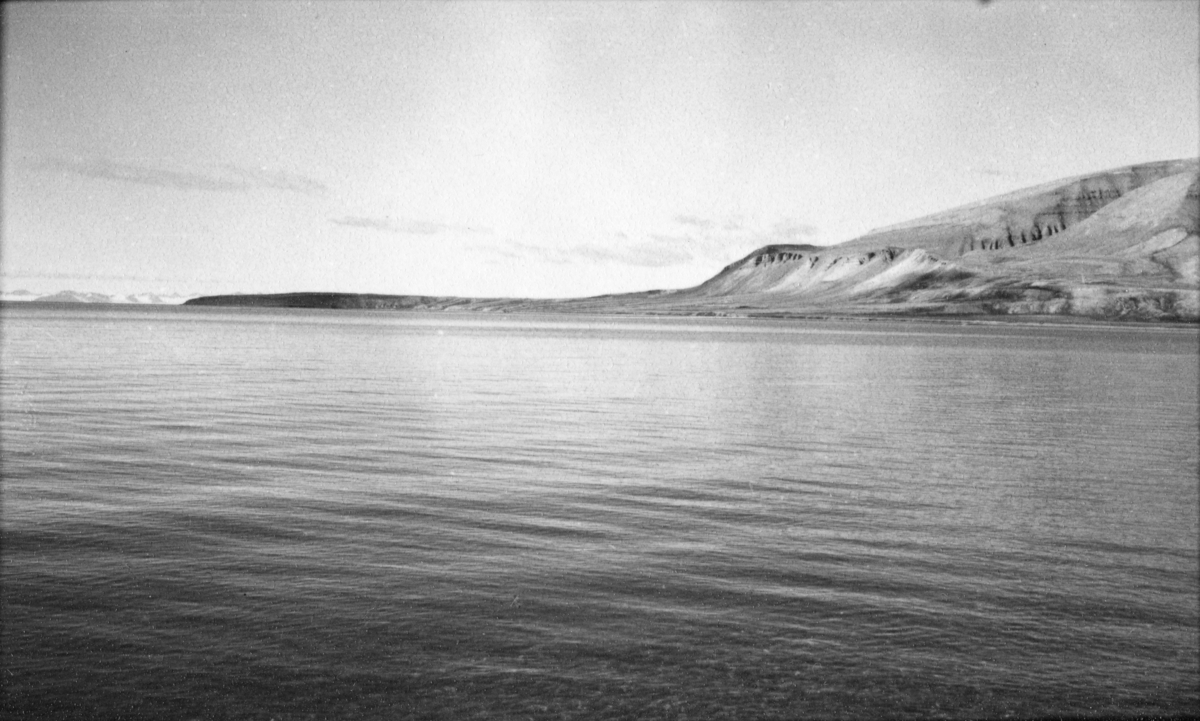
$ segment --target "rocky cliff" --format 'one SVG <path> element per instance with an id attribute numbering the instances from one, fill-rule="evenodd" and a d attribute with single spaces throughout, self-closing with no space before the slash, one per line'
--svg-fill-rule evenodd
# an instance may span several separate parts
<path id="1" fill-rule="evenodd" d="M 1197 172 L 1197 160 L 1173 160 L 1135 165 L 1090 175 L 1074 177 L 1022 190 L 875 231 L 840 246 L 847 248 L 862 248 L 892 246 L 908 248 L 920 247 L 940 257 L 949 259 L 977 250 L 997 250 L 1038 243 L 1070 228 L 1090 217 L 1102 208 L 1135 190 L 1170 176 Z"/>

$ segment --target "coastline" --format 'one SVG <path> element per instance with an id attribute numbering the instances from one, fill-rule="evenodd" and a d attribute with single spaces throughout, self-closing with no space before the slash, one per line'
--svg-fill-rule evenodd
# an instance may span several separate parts
<path id="1" fill-rule="evenodd" d="M 619 319 L 721 319 L 764 322 L 787 321 L 845 323 L 917 323 L 944 326 L 1041 327 L 1055 327 L 1099 329 L 1141 329 L 1171 331 L 1200 331 L 1200 320 L 1152 319 L 1133 317 L 1099 317 L 1067 314 L 933 313 L 927 311 L 855 312 L 817 312 L 798 310 L 693 311 L 633 308 L 625 309 L 563 308 L 564 301 L 554 300 L 506 298 L 485 300 L 492 303 L 520 305 L 512 308 L 466 308 L 467 303 L 452 304 L 448 307 L 343 307 L 226 302 L 218 303 L 145 304 L 133 303 L 87 303 L 63 301 L 22 301 L 0 300 L 0 310 L 24 307 L 38 308 L 155 310 L 160 309 L 232 309 L 322 311 L 359 311 L 429 315 L 516 316 L 584 316 Z M 208 296 L 197 299 L 226 298 L 230 296 Z M 455 299 L 463 301 L 479 301 L 485 299 Z M 248 301 L 262 296 L 244 296 Z"/>

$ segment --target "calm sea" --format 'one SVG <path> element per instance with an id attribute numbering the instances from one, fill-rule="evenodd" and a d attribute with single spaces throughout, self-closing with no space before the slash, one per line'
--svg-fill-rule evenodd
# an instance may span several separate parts
<path id="1" fill-rule="evenodd" d="M 361 312 L 9 305 L 2 307 L 2 582 L 4 711 L 7 718 L 288 719 L 501 718 L 878 718 L 1179 715 L 1196 712 L 1200 701 L 1198 474 L 1200 350 L 1197 329 L 511 316 Z"/>

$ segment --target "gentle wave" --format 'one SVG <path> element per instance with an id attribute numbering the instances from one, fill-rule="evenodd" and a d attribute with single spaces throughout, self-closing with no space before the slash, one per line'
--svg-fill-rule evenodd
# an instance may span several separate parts
<path id="1" fill-rule="evenodd" d="M 620 718 L 971 717 L 1190 713 L 1200 701 L 1197 594 L 1198 355 L 1195 329 L 1170 330 L 663 320 L 564 319 L 197 309 L 5 308 L 2 392 L 5 709 L 15 717 L 382 718 Z"/>

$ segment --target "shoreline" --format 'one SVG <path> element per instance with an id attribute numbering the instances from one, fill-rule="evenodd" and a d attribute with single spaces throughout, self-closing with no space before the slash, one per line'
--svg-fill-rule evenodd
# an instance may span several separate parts
<path id="1" fill-rule="evenodd" d="M 619 319 L 691 319 L 777 322 L 793 321 L 853 323 L 923 323 L 944 326 L 992 326 L 1104 328 L 1115 329 L 1200 330 L 1200 320 L 1099 317 L 1063 314 L 964 314 L 895 311 L 887 313 L 849 313 L 772 310 L 735 312 L 717 311 L 673 312 L 669 310 L 538 308 L 470 308 L 457 304 L 442 308 L 416 307 L 336 307 L 316 305 L 280 305 L 257 303 L 202 303 L 158 304 L 51 301 L 22 301 L 0 300 L 0 309 L 23 307 L 85 309 L 161 309 L 196 308 L 315 311 L 351 311 L 435 315 L 452 314 L 458 316 L 586 316 Z M 563 300 L 513 299 L 487 299 L 481 302 L 535 303 L 560 304 Z"/>

